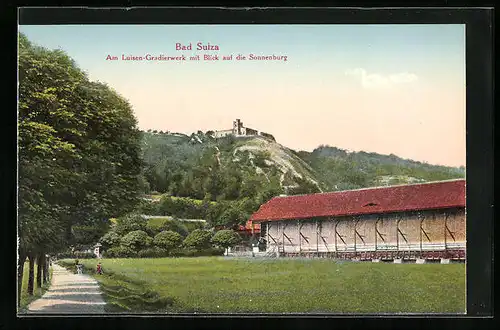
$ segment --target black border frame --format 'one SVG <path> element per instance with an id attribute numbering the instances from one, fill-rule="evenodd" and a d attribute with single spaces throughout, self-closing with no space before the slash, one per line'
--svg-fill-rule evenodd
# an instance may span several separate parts
<path id="1" fill-rule="evenodd" d="M 155 326 L 178 325 L 188 327 L 198 324 L 208 325 L 205 320 L 230 321 L 233 326 L 242 327 L 251 325 L 242 318 L 250 318 L 258 322 L 253 328 L 259 324 L 277 321 L 281 327 L 303 327 L 311 324 L 305 319 L 315 319 L 316 324 L 329 322 L 335 318 L 331 324 L 343 325 L 347 322 L 355 326 L 365 327 L 371 324 L 387 323 L 394 327 L 416 327 L 428 326 L 430 321 L 440 327 L 471 327 L 472 317 L 487 317 L 493 314 L 493 171 L 493 55 L 493 11 L 489 8 L 377 8 L 373 10 L 358 8 L 224 8 L 220 7 L 130 8 L 64 8 L 26 7 L 19 10 L 19 25 L 71 24 L 215 24 L 309 24 L 466 24 L 466 47 L 467 161 L 466 165 L 467 193 L 467 315 L 403 315 L 401 320 L 397 315 L 308 315 L 299 314 L 283 315 L 278 314 L 250 315 L 193 315 L 160 317 L 156 315 L 107 316 L 99 319 L 89 318 L 90 322 L 79 322 L 80 317 L 25 317 L 16 319 L 23 327 L 50 328 L 73 321 L 69 328 L 131 327 L 136 329 L 146 320 Z M 6 147 L 13 157 L 1 157 L 2 161 L 9 159 L 4 165 L 6 170 L 2 182 L 6 183 L 8 212 L 4 219 L 13 219 L 16 213 L 16 169 L 16 140 Z M 12 251 L 14 257 L 5 260 L 6 264 L 15 264 L 15 225 L 9 220 L 4 242 L 4 251 Z M 8 286 L 5 291 L 10 298 L 5 301 L 10 317 L 16 318 L 15 297 L 15 286 Z M 8 132 L 16 133 L 14 123 L 7 124 Z M 10 119 L 18 120 L 15 114 Z"/>

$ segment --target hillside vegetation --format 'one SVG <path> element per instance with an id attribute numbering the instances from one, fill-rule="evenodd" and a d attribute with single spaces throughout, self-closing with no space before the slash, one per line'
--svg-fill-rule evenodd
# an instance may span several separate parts
<path id="1" fill-rule="evenodd" d="M 267 192 L 271 195 L 285 194 L 289 195 L 342 190 L 388 185 L 435 181 L 465 177 L 465 169 L 433 165 L 405 159 L 392 155 L 362 152 L 352 152 L 329 146 L 320 146 L 311 152 L 292 150 L 273 141 L 260 137 L 227 137 L 217 140 L 200 132 L 190 136 L 179 134 L 143 132 L 142 149 L 146 168 L 144 174 L 144 186 L 145 192 L 155 191 L 176 196 L 191 197 L 196 199 L 223 200 L 237 200 L 243 198 L 252 198 Z"/>

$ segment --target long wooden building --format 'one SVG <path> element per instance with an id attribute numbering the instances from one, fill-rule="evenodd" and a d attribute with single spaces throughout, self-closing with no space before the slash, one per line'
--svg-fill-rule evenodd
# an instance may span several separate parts
<path id="1" fill-rule="evenodd" d="M 401 260 L 410 259 L 414 260 L 445 259 L 465 260 L 466 239 L 465 212 L 465 180 L 452 180 L 428 183 L 405 185 L 293 196 L 276 197 L 264 204 L 251 216 L 250 221 L 254 224 L 259 223 L 261 240 L 265 242 L 267 252 L 275 253 L 279 256 L 312 256 L 367 260 Z"/>

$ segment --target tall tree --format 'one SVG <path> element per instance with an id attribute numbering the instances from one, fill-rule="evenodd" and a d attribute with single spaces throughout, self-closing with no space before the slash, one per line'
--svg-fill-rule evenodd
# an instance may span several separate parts
<path id="1" fill-rule="evenodd" d="M 30 274 L 37 255 L 58 251 L 75 242 L 75 228 L 85 228 L 87 236 L 93 239 L 101 235 L 89 235 L 91 227 L 100 233 L 110 217 L 115 217 L 130 211 L 139 200 L 139 175 L 142 164 L 140 156 L 140 135 L 131 107 L 128 102 L 105 84 L 90 81 L 84 72 L 77 67 L 74 61 L 61 50 L 50 50 L 31 44 L 25 35 L 19 34 L 19 139 L 18 143 L 19 153 L 19 222 L 18 232 L 20 257 L 28 256 L 30 260 Z M 19 266 L 18 278 L 22 281 L 22 257 Z"/>

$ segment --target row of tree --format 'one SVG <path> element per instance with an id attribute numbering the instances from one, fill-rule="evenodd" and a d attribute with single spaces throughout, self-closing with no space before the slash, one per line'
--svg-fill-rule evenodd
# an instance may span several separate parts
<path id="1" fill-rule="evenodd" d="M 178 220 L 164 220 L 160 224 L 153 225 L 149 222 L 139 215 L 130 214 L 118 219 L 116 225 L 100 239 L 106 257 L 160 257 L 171 256 L 177 254 L 183 250 L 199 252 L 212 248 L 213 246 L 225 248 L 237 244 L 240 240 L 239 234 L 232 230 L 222 230 L 216 231 L 197 228 L 189 232 Z"/>
<path id="2" fill-rule="evenodd" d="M 45 255 L 63 250 L 72 245 L 102 236 L 109 227 L 109 218 L 119 216 L 132 210 L 139 200 L 140 183 L 139 178 L 142 163 L 140 151 L 140 134 L 130 103 L 103 83 L 90 81 L 85 73 L 62 50 L 49 50 L 32 44 L 24 35 L 19 34 L 19 87 L 18 142 L 19 154 L 18 227 L 19 247 L 18 284 L 19 298 L 22 285 L 25 259 L 29 260 L 28 294 L 33 294 L 33 279 L 35 263 L 41 270 L 46 269 Z"/>

